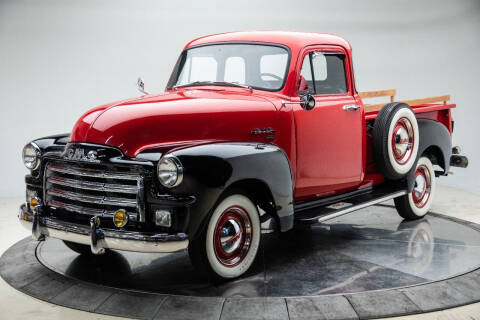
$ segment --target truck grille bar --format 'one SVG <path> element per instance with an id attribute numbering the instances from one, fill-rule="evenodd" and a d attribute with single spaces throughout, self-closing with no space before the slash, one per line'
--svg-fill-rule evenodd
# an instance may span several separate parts
<path id="1" fill-rule="evenodd" d="M 103 183 L 84 181 L 80 181 L 75 179 L 71 179 L 58 176 L 48 177 L 47 182 L 57 185 L 88 190 L 122 193 L 137 194 L 137 186 L 119 184 Z"/>
<path id="2" fill-rule="evenodd" d="M 136 208 L 137 204 L 135 199 L 131 200 L 126 199 L 109 197 L 101 196 L 88 195 L 80 193 L 67 191 L 64 190 L 51 188 L 47 191 L 47 195 L 55 196 L 56 197 L 60 197 L 71 200 L 74 200 L 87 203 L 111 205 L 120 206 L 124 206 Z"/>
<path id="3" fill-rule="evenodd" d="M 113 173 L 100 170 L 92 169 L 86 169 L 80 168 L 68 167 L 63 164 L 50 164 L 48 168 L 51 171 L 53 171 L 66 174 L 70 174 L 78 176 L 100 178 L 112 179 L 133 180 L 137 180 L 141 177 L 137 175 Z"/>
<path id="4" fill-rule="evenodd" d="M 46 205 L 54 209 L 60 209 L 79 214 L 86 215 L 97 215 L 109 217 L 113 216 L 114 212 L 119 209 L 125 209 L 131 221 L 145 222 L 145 213 L 143 195 L 143 177 L 140 173 L 134 172 L 118 172 L 114 171 L 110 168 L 104 169 L 106 165 L 99 165 L 97 169 L 95 164 L 89 164 L 88 168 L 72 163 L 54 162 L 47 164 L 45 169 L 44 182 L 44 196 Z"/>
<path id="5" fill-rule="evenodd" d="M 54 200 L 50 200 L 48 203 L 49 206 L 56 209 L 63 209 L 72 212 L 88 215 L 100 215 L 100 216 L 108 214 L 107 210 L 103 209 L 92 209 L 84 207 L 66 203 L 59 201 Z"/>

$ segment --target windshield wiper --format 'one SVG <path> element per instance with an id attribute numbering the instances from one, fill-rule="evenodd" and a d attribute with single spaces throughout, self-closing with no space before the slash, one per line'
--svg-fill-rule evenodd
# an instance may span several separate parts
<path id="1" fill-rule="evenodd" d="M 194 81 L 194 82 L 183 85 L 181 85 L 173 87 L 174 88 L 179 88 L 191 86 L 213 85 L 223 86 L 227 86 L 240 87 L 248 89 L 251 91 L 254 89 L 250 86 L 234 82 L 220 81 Z"/>
<path id="2" fill-rule="evenodd" d="M 182 85 L 175 86 L 172 88 L 179 88 L 191 86 L 195 86 L 208 85 L 212 84 L 212 81 L 194 81 L 194 82 Z"/>
<path id="3" fill-rule="evenodd" d="M 253 89 L 252 87 L 248 85 L 242 84 L 236 82 L 218 81 L 214 81 L 216 82 L 211 82 L 216 85 L 232 86 L 245 88 L 250 90 L 251 92 Z"/>

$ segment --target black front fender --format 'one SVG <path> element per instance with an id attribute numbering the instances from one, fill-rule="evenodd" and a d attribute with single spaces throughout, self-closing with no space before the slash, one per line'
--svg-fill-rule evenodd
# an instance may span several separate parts
<path id="1" fill-rule="evenodd" d="M 195 237 L 204 225 L 209 215 L 222 195 L 229 187 L 234 186 L 243 181 L 256 181 L 268 187 L 274 204 L 275 213 L 280 224 L 280 228 L 283 232 L 293 227 L 293 184 L 290 166 L 286 154 L 278 147 L 273 145 L 252 143 L 214 143 L 175 150 L 170 153 L 179 158 L 184 168 L 184 178 L 182 184 L 171 190 L 173 193 L 194 195 L 197 200 L 190 209 L 190 220 L 188 233 L 191 237 Z M 243 190 L 247 193 L 251 190 Z"/>

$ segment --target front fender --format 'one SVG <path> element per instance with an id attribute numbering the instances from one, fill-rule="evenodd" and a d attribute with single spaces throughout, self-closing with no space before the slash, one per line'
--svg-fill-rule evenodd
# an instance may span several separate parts
<path id="1" fill-rule="evenodd" d="M 274 145 L 253 143 L 213 143 L 174 150 L 170 153 L 179 158 L 184 168 L 184 176 L 182 184 L 172 190 L 172 193 L 194 195 L 197 200 L 190 209 L 190 219 L 188 235 L 195 237 L 207 221 L 207 218 L 224 192 L 231 186 L 241 181 L 248 180 L 258 181 L 266 185 L 270 191 L 275 207 L 281 230 L 285 231 L 293 227 L 293 186 L 291 170 L 288 159 L 283 150 Z"/>

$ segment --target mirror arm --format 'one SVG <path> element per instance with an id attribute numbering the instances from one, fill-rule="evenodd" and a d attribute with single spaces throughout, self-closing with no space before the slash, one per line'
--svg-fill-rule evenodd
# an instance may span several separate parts
<path id="1" fill-rule="evenodd" d="M 304 105 L 305 102 L 301 100 L 300 101 L 292 102 L 287 101 L 283 100 L 281 101 L 282 107 L 285 107 L 286 109 L 286 105 L 289 104 L 297 104 Z"/>
<path id="2" fill-rule="evenodd" d="M 311 94 L 307 94 L 300 97 L 300 101 L 291 102 L 282 100 L 281 102 L 283 107 L 287 108 L 286 107 L 287 104 L 300 104 L 304 109 L 309 110 L 313 109 L 315 105 L 315 101 L 313 96 Z"/>

